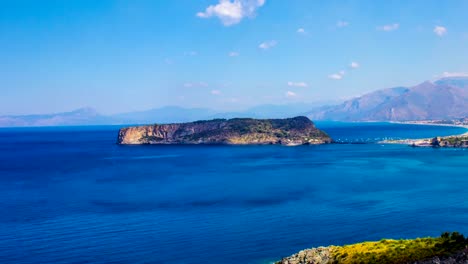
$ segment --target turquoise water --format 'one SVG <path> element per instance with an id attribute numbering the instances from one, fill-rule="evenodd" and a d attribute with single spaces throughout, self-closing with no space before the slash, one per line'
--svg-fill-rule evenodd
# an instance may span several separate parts
<path id="1" fill-rule="evenodd" d="M 115 144 L 118 127 L 0 129 L 0 259 L 3 263 L 267 263 L 308 247 L 380 239 L 384 237 L 399 238 L 439 235 L 442 231 L 455 230 L 468 234 L 468 149 L 411 148 L 403 145 L 357 144 L 288 147 L 276 146 L 119 146 Z M 370 143 L 384 138 L 427 137 L 462 133 L 466 130 L 458 128 L 370 123 L 363 124 L 317 123 L 337 140 Z"/>

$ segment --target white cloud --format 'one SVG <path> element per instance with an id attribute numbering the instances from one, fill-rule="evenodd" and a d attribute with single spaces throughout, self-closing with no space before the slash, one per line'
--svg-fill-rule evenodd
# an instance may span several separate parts
<path id="1" fill-rule="evenodd" d="M 258 8 L 264 5 L 266 0 L 219 0 L 219 3 L 215 5 L 211 5 L 206 8 L 204 12 L 199 12 L 195 15 L 201 18 L 205 18 L 218 17 L 225 26 L 230 26 L 239 23 L 243 18 L 248 17 L 254 17 Z"/>
<path id="2" fill-rule="evenodd" d="M 349 66 L 350 68 L 355 69 L 359 68 L 360 67 L 359 63 L 355 62 L 351 62 Z"/>
<path id="3" fill-rule="evenodd" d="M 442 75 L 442 77 L 468 77 L 468 73 L 464 72 L 443 72 Z"/>
<path id="4" fill-rule="evenodd" d="M 340 72 L 332 74 L 329 75 L 328 78 L 336 80 L 340 80 L 344 77 L 345 73 L 345 71 L 340 71 Z"/>
<path id="5" fill-rule="evenodd" d="M 261 49 L 266 50 L 271 48 L 277 45 L 277 41 L 273 40 L 269 41 L 267 41 L 260 44 L 259 47 Z"/>
<path id="6" fill-rule="evenodd" d="M 186 82 L 188 83 L 184 83 L 183 86 L 187 88 L 200 87 L 208 87 L 208 84 L 204 82 Z"/>
<path id="7" fill-rule="evenodd" d="M 240 56 L 240 53 L 238 52 L 232 51 L 228 53 L 228 56 L 231 57 L 236 57 Z"/>
<path id="8" fill-rule="evenodd" d="M 393 31 L 398 29 L 399 28 L 399 24 L 397 23 L 392 23 L 394 24 L 390 24 L 377 27 L 378 30 L 385 31 Z"/>
<path id="9" fill-rule="evenodd" d="M 434 30 L 433 31 L 435 34 L 441 37 L 447 33 L 447 29 L 445 27 L 441 26 L 435 26 Z"/>
<path id="10" fill-rule="evenodd" d="M 304 82 L 291 82 L 291 81 L 287 83 L 288 86 L 293 87 L 308 87 L 308 84 Z"/>
<path id="11" fill-rule="evenodd" d="M 221 91 L 219 90 L 211 90 L 211 94 L 214 95 L 221 95 Z"/>
<path id="12" fill-rule="evenodd" d="M 288 98 L 292 98 L 297 96 L 297 94 L 291 91 L 287 91 L 285 94 L 286 97 Z"/>
<path id="13" fill-rule="evenodd" d="M 306 32 L 304 28 L 299 28 L 299 30 L 298 28 L 296 32 L 300 34 L 306 34 Z"/>
<path id="14" fill-rule="evenodd" d="M 167 64 L 170 65 L 174 64 L 174 61 L 170 59 L 167 58 L 163 61 Z"/>
<path id="15" fill-rule="evenodd" d="M 338 21 L 337 20 L 336 26 L 340 28 L 349 26 L 349 22 L 345 21 L 340 21 L 342 20 Z"/>

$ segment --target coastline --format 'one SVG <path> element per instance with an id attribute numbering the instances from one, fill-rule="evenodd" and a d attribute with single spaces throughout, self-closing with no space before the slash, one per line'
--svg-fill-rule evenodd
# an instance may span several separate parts
<path id="1" fill-rule="evenodd" d="M 462 145 L 454 145 L 450 143 L 445 143 L 449 140 L 455 139 L 467 141 L 466 140 L 465 138 L 468 138 L 468 132 L 464 132 L 466 133 L 441 137 L 428 138 L 412 139 L 390 140 L 384 140 L 377 143 L 382 144 L 403 144 L 414 147 L 465 147 Z M 442 144 L 440 143 L 445 142 Z"/>
<path id="2" fill-rule="evenodd" d="M 433 123 L 426 121 L 389 121 L 389 123 L 395 124 L 412 125 L 433 126 L 454 127 L 467 129 L 466 131 L 460 134 L 445 136 L 442 137 L 436 136 L 432 138 L 405 139 L 397 140 L 387 140 L 381 141 L 378 143 L 385 144 L 406 144 L 412 146 L 425 146 L 423 147 L 434 146 L 431 142 L 435 139 L 442 139 L 462 137 L 468 137 L 468 125 L 464 124 L 453 124 Z"/>
<path id="3" fill-rule="evenodd" d="M 431 123 L 423 121 L 388 121 L 388 123 L 397 124 L 419 125 L 430 126 L 438 126 L 451 127 L 455 127 L 464 128 L 468 130 L 468 125 L 462 124 L 449 124 L 435 123 Z M 468 134 L 468 131 L 467 132 Z"/>

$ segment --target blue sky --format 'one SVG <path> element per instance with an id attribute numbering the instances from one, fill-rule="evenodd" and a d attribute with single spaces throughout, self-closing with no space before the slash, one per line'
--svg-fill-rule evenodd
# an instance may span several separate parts
<path id="1" fill-rule="evenodd" d="M 267 103 L 277 104 L 341 100 L 381 88 L 414 84 L 446 74 L 463 74 L 468 72 L 468 0 L 439 1 L 376 1 L 242 0 L 120 1 L 116 0 L 48 1 L 3 1 L 0 5 L 0 115 L 67 111 L 86 106 L 93 107 L 103 113 L 116 113 L 172 105 L 232 110 Z"/>

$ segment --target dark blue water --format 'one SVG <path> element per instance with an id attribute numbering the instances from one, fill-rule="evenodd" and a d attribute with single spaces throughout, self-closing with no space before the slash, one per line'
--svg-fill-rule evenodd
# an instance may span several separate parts
<path id="1" fill-rule="evenodd" d="M 0 129 L 0 263 L 263 263 L 267 263 L 308 247 L 380 239 L 384 237 L 398 238 L 437 235 L 446 230 L 455 230 L 468 234 L 468 150 L 452 149 L 411 148 L 406 146 L 373 144 L 286 147 L 276 146 L 115 146 L 117 127 L 86 127 L 88 128 Z M 318 123 L 336 139 L 371 141 L 382 138 L 426 137 L 463 133 L 461 128 L 380 124 L 358 124 Z"/>

